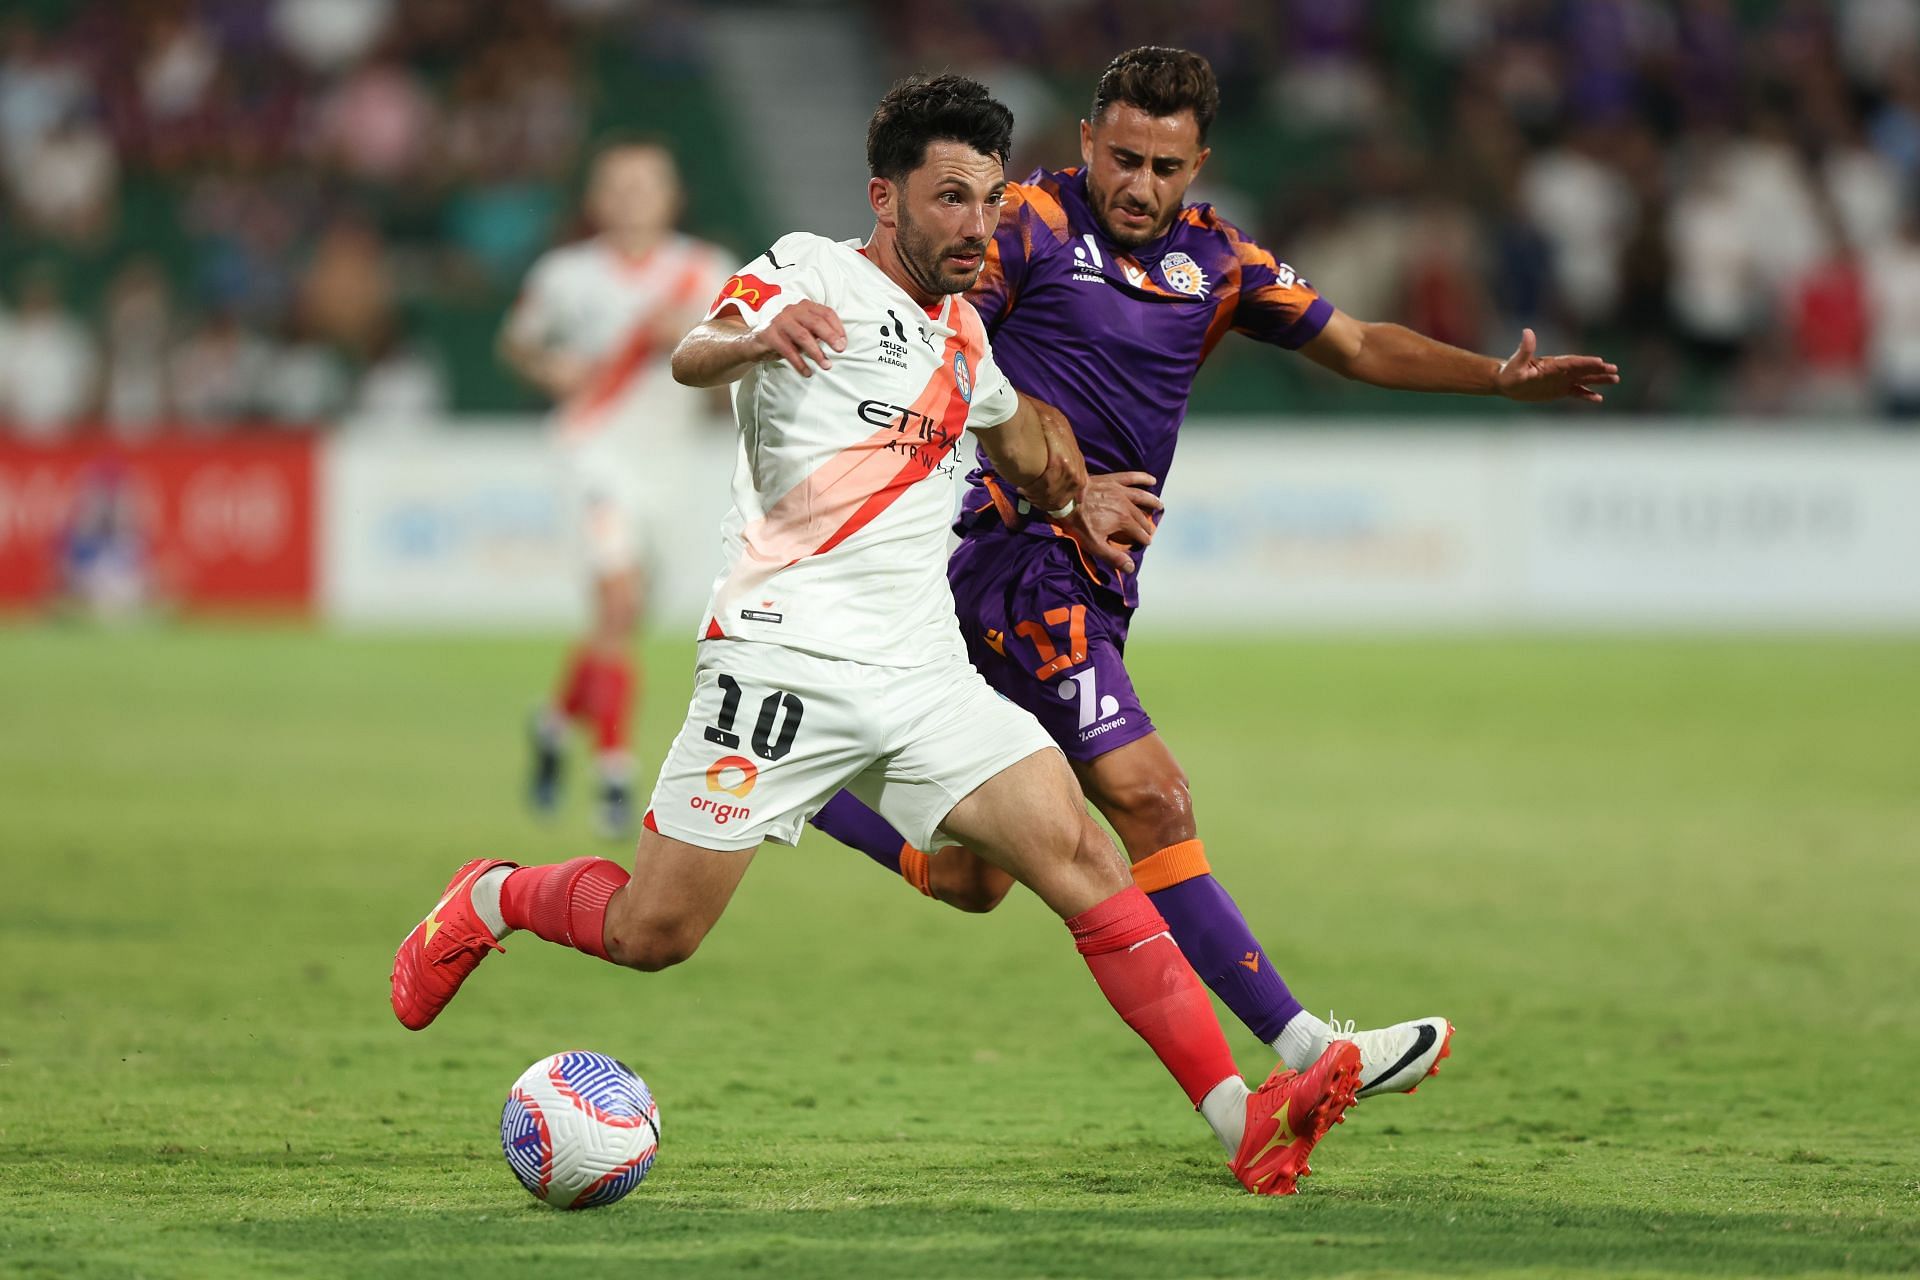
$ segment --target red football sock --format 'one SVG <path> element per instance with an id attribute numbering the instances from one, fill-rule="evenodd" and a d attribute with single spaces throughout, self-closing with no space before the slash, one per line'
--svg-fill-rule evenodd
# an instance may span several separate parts
<path id="1" fill-rule="evenodd" d="M 502 917 L 509 928 L 529 930 L 545 940 L 567 946 L 604 960 L 609 958 L 604 941 L 605 917 L 611 897 L 631 879 L 627 871 L 608 859 L 582 856 L 560 864 L 517 868 L 501 884 L 500 907 Z"/>
<path id="2" fill-rule="evenodd" d="M 557 705 L 562 714 L 570 720 L 583 721 L 587 718 L 592 690 L 597 678 L 598 662 L 587 648 L 581 647 L 571 654 L 565 667 Z"/>
<path id="3" fill-rule="evenodd" d="M 1196 1106 L 1216 1085 L 1238 1072 L 1206 992 L 1169 933 L 1165 922 L 1138 886 L 1131 886 L 1066 922 L 1097 983 L 1116 1011 L 1149 1045 Z"/>
<path id="4" fill-rule="evenodd" d="M 626 749 L 633 704 L 635 680 L 631 662 L 624 656 L 599 659 L 589 710 L 596 731 L 598 748 L 601 753 L 622 752 Z"/>

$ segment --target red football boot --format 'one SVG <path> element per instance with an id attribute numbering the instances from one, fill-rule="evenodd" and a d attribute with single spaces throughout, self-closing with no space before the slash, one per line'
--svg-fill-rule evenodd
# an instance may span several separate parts
<path id="1" fill-rule="evenodd" d="M 458 871 L 437 904 L 403 942 L 396 953 L 391 978 L 391 1003 L 397 1018 L 409 1029 L 420 1030 L 431 1023 L 489 951 L 504 951 L 472 905 L 471 886 L 482 874 L 496 867 L 517 865 L 503 860 L 481 858 L 466 863 Z"/>
<path id="2" fill-rule="evenodd" d="M 1314 1064 L 1301 1074 L 1280 1066 L 1248 1100 L 1246 1128 L 1238 1152 L 1229 1167 L 1250 1193 L 1265 1195 L 1288 1195 L 1297 1192 L 1297 1179 L 1311 1173 L 1306 1161 L 1311 1150 L 1335 1123 L 1343 1122 L 1346 1109 L 1354 1103 L 1361 1076 L 1361 1053 L 1353 1042 L 1336 1039 Z"/>

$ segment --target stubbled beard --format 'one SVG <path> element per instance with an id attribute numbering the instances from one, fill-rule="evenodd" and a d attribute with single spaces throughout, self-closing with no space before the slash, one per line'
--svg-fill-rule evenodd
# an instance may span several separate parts
<path id="1" fill-rule="evenodd" d="M 978 274 L 961 282 L 941 273 L 939 264 L 945 255 L 945 246 L 935 247 L 930 236 L 923 235 L 918 225 L 903 213 L 899 219 L 895 238 L 900 260 L 909 277 L 927 293 L 934 296 L 963 293 L 972 285 Z"/>
<path id="2" fill-rule="evenodd" d="M 1148 244 L 1164 235 L 1171 220 L 1166 225 L 1154 224 L 1141 231 L 1124 231 L 1113 223 L 1112 214 L 1117 205 L 1096 190 L 1090 190 L 1094 197 L 1093 206 L 1102 228 L 1109 240 L 1125 248 L 1135 248 Z"/>

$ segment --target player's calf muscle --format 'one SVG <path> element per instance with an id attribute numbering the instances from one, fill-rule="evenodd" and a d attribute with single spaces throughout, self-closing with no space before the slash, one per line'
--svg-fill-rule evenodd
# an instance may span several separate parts
<path id="1" fill-rule="evenodd" d="M 990 912 L 1003 901 L 1015 882 L 1009 874 L 965 848 L 956 846 L 943 850 L 934 857 L 930 867 L 930 888 L 935 899 L 970 914 Z"/>
<path id="2" fill-rule="evenodd" d="M 646 832 L 637 851 L 634 877 L 608 902 L 603 941 L 610 961 L 650 973 L 688 961 L 721 916 L 751 857 L 709 851 Z"/>
<path id="3" fill-rule="evenodd" d="M 713 922 L 686 912 L 662 912 L 655 903 L 650 909 L 639 886 L 631 883 L 610 901 L 605 924 L 604 943 L 608 958 L 617 964 L 645 972 L 656 972 L 684 962 L 693 955 Z"/>
<path id="4" fill-rule="evenodd" d="M 617 925 L 610 915 L 604 940 L 608 958 L 617 964 L 644 972 L 657 972 L 685 962 L 695 953 L 706 930 L 693 930 L 680 925 L 666 929 L 627 929 Z"/>

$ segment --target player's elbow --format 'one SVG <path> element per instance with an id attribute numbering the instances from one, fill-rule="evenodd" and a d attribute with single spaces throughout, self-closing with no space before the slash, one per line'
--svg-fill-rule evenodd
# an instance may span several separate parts
<path id="1" fill-rule="evenodd" d="M 676 383 L 693 389 L 712 385 L 701 377 L 701 370 L 696 355 L 695 335 L 689 334 L 676 346 L 670 357 L 670 367 L 671 375 Z"/>
<path id="2" fill-rule="evenodd" d="M 1382 327 L 1379 323 L 1357 321 L 1340 312 L 1334 317 L 1316 338 L 1302 348 L 1302 354 L 1329 371 L 1351 380 L 1370 383 L 1376 381 L 1369 373 L 1375 352 L 1369 350 L 1371 335 Z"/>

